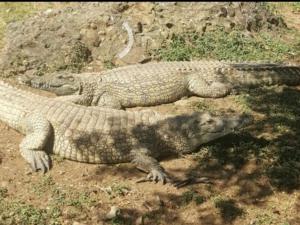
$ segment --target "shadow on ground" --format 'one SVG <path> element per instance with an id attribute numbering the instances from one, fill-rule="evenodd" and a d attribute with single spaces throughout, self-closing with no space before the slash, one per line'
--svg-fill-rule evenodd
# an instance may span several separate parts
<path id="1" fill-rule="evenodd" d="M 190 177 L 208 176 L 214 183 L 201 186 L 200 191 L 195 191 L 195 185 L 191 184 L 190 189 L 181 195 L 157 193 L 163 199 L 163 203 L 156 203 L 156 208 L 149 207 L 149 211 L 140 218 L 146 224 L 152 224 L 159 221 L 162 225 L 171 221 L 177 224 L 189 224 L 177 213 L 173 213 L 179 208 L 187 205 L 191 202 L 196 205 L 191 210 L 195 211 L 197 219 L 194 223 L 200 222 L 204 224 L 231 224 L 245 213 L 243 207 L 247 205 L 255 205 L 259 206 L 264 204 L 268 196 L 272 196 L 275 190 L 290 192 L 300 189 L 300 145 L 299 141 L 300 129 L 300 91 L 293 87 L 273 88 L 259 88 L 250 90 L 248 94 L 243 94 L 238 98 L 244 100 L 239 103 L 244 105 L 254 112 L 263 115 L 262 119 L 258 119 L 249 127 L 236 133 L 228 135 L 204 146 L 198 152 L 193 154 L 193 158 L 196 162 L 194 166 L 185 171 L 186 175 Z M 125 208 L 123 221 L 132 221 L 131 215 L 137 218 L 142 213 L 138 210 L 133 212 Z M 141 143 L 145 143 L 142 131 L 138 129 L 137 138 Z M 165 142 L 160 146 L 166 149 L 173 148 L 172 144 Z M 229 197 L 222 193 L 230 189 L 234 189 Z M 151 136 L 160 138 L 153 128 Z M 167 170 L 171 174 L 177 174 L 179 170 Z M 204 207 L 202 203 L 211 204 L 214 207 Z M 136 177 L 137 174 L 129 174 L 125 177 Z M 123 169 L 114 172 L 123 174 Z M 103 173 L 103 169 L 99 169 L 98 174 Z M 215 215 L 217 211 L 219 216 Z"/>

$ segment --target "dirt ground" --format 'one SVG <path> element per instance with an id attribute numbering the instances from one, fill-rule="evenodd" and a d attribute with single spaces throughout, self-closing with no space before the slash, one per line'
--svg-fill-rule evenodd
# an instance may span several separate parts
<path id="1" fill-rule="evenodd" d="M 275 87 L 251 91 L 252 97 L 244 93 L 240 96 L 229 96 L 223 99 L 205 99 L 194 97 L 173 103 L 150 108 L 163 112 L 179 113 L 194 110 L 212 110 L 220 113 L 230 111 L 249 112 L 255 116 L 254 125 L 211 144 L 201 147 L 197 153 L 182 157 L 163 160 L 161 164 L 171 176 L 182 179 L 190 174 L 210 177 L 212 184 L 194 184 L 178 189 L 169 184 L 136 183 L 144 174 L 134 168 L 131 164 L 105 165 L 94 165 L 68 161 L 52 155 L 53 168 L 46 174 L 32 172 L 18 151 L 23 136 L 0 121 L 0 224 L 63 224 L 67 225 L 96 224 L 159 224 L 220 225 L 224 224 L 243 225 L 300 225 L 300 193 L 299 189 L 300 179 L 299 175 L 300 165 L 299 151 L 300 103 L 300 87 Z M 292 160 L 295 172 L 279 173 L 279 177 L 269 176 L 265 171 L 271 168 L 282 168 L 286 165 L 279 158 Z M 120 215 L 112 219 L 105 218 L 113 205 L 120 209 Z M 54 94 L 17 85 L 21 88 L 53 98 Z"/>

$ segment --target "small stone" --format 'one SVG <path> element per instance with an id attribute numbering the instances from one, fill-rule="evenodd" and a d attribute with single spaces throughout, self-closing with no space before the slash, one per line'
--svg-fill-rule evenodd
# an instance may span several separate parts
<path id="1" fill-rule="evenodd" d="M 81 35 L 79 34 L 75 34 L 74 36 L 73 34 L 73 39 L 76 40 L 81 40 Z"/>
<path id="2" fill-rule="evenodd" d="M 144 220 L 143 216 L 141 216 L 137 218 L 135 224 L 138 225 L 144 225 Z"/>
<path id="3" fill-rule="evenodd" d="M 8 181 L 3 181 L 0 183 L 0 187 L 4 188 L 8 187 L 9 183 Z"/>
<path id="4" fill-rule="evenodd" d="M 53 10 L 51 9 L 46 9 L 48 10 L 44 11 L 44 14 L 47 15 L 53 12 Z"/>
<path id="5" fill-rule="evenodd" d="M 75 221 L 71 224 L 74 225 L 83 225 L 85 224 Z"/>
<path id="6" fill-rule="evenodd" d="M 97 29 L 97 25 L 95 23 L 91 23 L 90 26 L 92 29 L 96 30 Z"/>
<path id="7" fill-rule="evenodd" d="M 226 8 L 225 7 L 221 7 L 220 10 L 219 14 L 217 15 L 220 17 L 227 17 L 228 13 Z"/>
<path id="8" fill-rule="evenodd" d="M 159 206 L 162 207 L 166 204 L 163 202 L 165 201 L 161 200 L 160 196 L 156 196 L 157 201 Z"/>
<path id="9" fill-rule="evenodd" d="M 138 22 L 136 26 L 136 33 L 142 33 L 143 31 L 143 27 L 141 22 Z"/>
<path id="10" fill-rule="evenodd" d="M 98 33 L 98 35 L 105 35 L 106 33 L 106 31 L 102 30 L 101 29 Z"/>
<path id="11" fill-rule="evenodd" d="M 44 15 L 49 18 L 50 17 L 57 15 L 57 11 L 52 9 L 48 9 L 42 13 L 44 14 Z"/>
<path id="12" fill-rule="evenodd" d="M 25 175 L 32 175 L 32 171 L 30 170 L 26 170 L 25 173 Z"/>
<path id="13" fill-rule="evenodd" d="M 117 207 L 116 206 L 112 206 L 110 212 L 109 211 L 106 215 L 106 219 L 112 219 L 120 215 L 121 214 L 121 210 Z"/>

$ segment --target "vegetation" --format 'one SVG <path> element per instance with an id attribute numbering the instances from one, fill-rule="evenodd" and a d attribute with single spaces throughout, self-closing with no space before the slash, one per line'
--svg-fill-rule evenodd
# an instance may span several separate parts
<path id="1" fill-rule="evenodd" d="M 234 30 L 231 32 L 225 31 L 224 27 L 220 27 L 215 30 L 207 32 L 202 35 L 195 33 L 190 33 L 179 35 L 174 35 L 170 43 L 165 43 L 163 47 L 155 51 L 153 54 L 161 60 L 172 61 L 203 59 L 231 60 L 238 61 L 263 60 L 276 61 L 281 61 L 289 57 L 300 56 L 300 38 L 294 43 L 286 43 L 278 34 L 266 33 L 260 33 L 255 36 L 252 36 L 238 30 Z"/>

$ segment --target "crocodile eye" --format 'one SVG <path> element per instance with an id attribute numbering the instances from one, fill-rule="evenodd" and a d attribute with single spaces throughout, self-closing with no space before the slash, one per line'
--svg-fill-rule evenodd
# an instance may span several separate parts
<path id="1" fill-rule="evenodd" d="M 72 76 L 66 76 L 63 78 L 70 80 L 70 81 L 74 81 L 74 77 Z"/>

